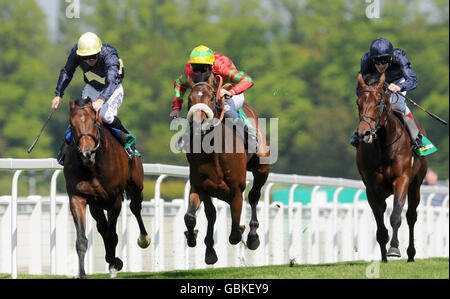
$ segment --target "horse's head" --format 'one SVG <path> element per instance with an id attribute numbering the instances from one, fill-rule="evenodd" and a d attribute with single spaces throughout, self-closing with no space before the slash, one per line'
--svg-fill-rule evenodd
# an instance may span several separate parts
<path id="1" fill-rule="evenodd" d="M 201 124 L 201 130 L 202 134 L 206 133 L 207 129 L 211 125 L 214 118 L 219 118 L 218 113 L 218 104 L 223 106 L 223 102 L 218 101 L 215 89 L 214 88 L 215 79 L 213 74 L 211 74 L 207 81 L 194 83 L 190 78 L 187 78 L 188 83 L 191 87 L 191 91 L 189 95 L 189 102 L 188 106 L 189 110 L 187 116 L 189 123 L 193 123 L 199 125 Z M 221 86 L 221 82 L 220 80 L 219 89 Z"/>
<path id="2" fill-rule="evenodd" d="M 70 99 L 70 121 L 73 139 L 82 161 L 85 166 L 89 167 L 95 164 L 95 153 L 100 144 L 100 137 L 99 118 L 93 108 L 92 102 L 90 98 L 80 99 L 76 100 Z"/>
<path id="3" fill-rule="evenodd" d="M 377 138 L 377 131 L 386 124 L 388 113 L 390 109 L 390 103 L 383 89 L 383 85 L 385 81 L 385 76 L 383 73 L 378 81 L 372 84 L 367 85 L 360 72 L 358 75 L 358 81 L 361 88 L 359 92 L 357 103 L 359 112 L 359 122 L 357 134 L 360 140 L 366 143 L 372 143 L 375 138 Z"/>

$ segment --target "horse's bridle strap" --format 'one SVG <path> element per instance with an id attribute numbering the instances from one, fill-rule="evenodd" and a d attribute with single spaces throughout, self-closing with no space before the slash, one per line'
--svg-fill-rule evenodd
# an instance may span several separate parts
<path id="1" fill-rule="evenodd" d="M 96 151 L 100 145 L 100 127 L 99 127 L 97 118 L 94 119 L 94 124 L 97 128 L 97 136 L 92 135 L 94 134 L 88 133 L 80 133 L 80 134 L 76 140 L 74 139 L 75 140 L 75 144 L 79 152 L 80 150 L 81 152 L 79 145 L 80 139 L 84 136 L 88 136 L 92 138 L 94 140 L 95 144 L 94 148 L 90 151 L 92 152 Z M 96 113 L 95 109 L 91 106 L 87 105 L 83 106 L 82 106 L 74 108 L 74 110 L 90 109 L 95 113 Z M 71 127 L 73 127 L 72 124 Z"/>
<path id="2" fill-rule="evenodd" d="M 384 99 L 385 94 L 383 91 L 375 89 L 364 89 L 359 91 L 358 95 L 364 92 L 375 92 L 380 93 L 380 94 L 382 98 L 381 102 L 382 104 L 382 108 L 378 114 L 376 118 L 374 118 L 370 116 L 362 115 L 360 118 L 360 122 L 362 121 L 366 122 L 369 126 L 372 134 L 376 134 L 374 133 L 380 128 L 379 123 L 382 115 L 386 106 Z M 375 123 L 375 128 L 372 128 L 371 124 L 366 120 L 368 119 L 373 120 Z M 386 117 L 387 119 L 387 114 Z"/>

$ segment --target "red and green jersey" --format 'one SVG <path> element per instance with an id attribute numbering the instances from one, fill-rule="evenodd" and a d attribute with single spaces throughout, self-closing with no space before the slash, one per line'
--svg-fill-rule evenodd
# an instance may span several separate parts
<path id="1" fill-rule="evenodd" d="M 237 70 L 230 58 L 215 52 L 214 53 L 215 59 L 212 70 L 213 74 L 221 76 L 224 83 L 232 83 L 232 88 L 228 90 L 235 94 L 240 94 L 244 92 L 249 88 L 254 85 L 252 78 L 244 72 Z M 172 105 L 172 110 L 181 110 L 184 94 L 189 86 L 186 77 L 194 78 L 194 73 L 191 66 L 190 61 L 188 61 L 184 72 L 174 83 L 174 97 Z"/>

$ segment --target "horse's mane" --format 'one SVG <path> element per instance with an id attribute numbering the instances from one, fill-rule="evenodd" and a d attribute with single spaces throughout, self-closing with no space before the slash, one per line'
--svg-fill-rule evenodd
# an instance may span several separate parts
<path id="1" fill-rule="evenodd" d="M 76 99 L 75 101 L 75 105 L 80 107 L 88 105 L 88 104 L 93 101 L 89 98 L 91 97 L 86 97 L 88 98 L 84 98 Z"/>
<path id="2" fill-rule="evenodd" d="M 368 73 L 363 75 L 363 79 L 365 83 L 369 86 L 370 86 L 378 82 L 379 82 L 380 78 L 382 74 L 381 74 L 377 72 L 375 73 Z"/>

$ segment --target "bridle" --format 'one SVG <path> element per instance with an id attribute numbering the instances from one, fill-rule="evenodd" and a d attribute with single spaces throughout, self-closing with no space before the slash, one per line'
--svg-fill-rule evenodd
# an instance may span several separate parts
<path id="1" fill-rule="evenodd" d="M 365 92 L 376 92 L 380 94 L 381 96 L 381 100 L 375 104 L 378 106 L 382 106 L 376 118 L 369 116 L 363 115 L 359 118 L 360 122 L 365 122 L 369 125 L 370 129 L 370 133 L 373 137 L 374 139 L 378 138 L 376 133 L 381 127 L 379 123 L 380 123 L 381 118 L 384 111 L 387 106 L 385 100 L 385 96 L 386 96 L 384 92 L 376 89 L 364 89 L 359 91 L 358 96 L 362 93 Z M 367 119 L 369 119 L 375 122 L 375 126 L 373 128 L 371 124 Z M 385 115 L 385 122 L 387 121 L 389 110 Z"/>
<path id="2" fill-rule="evenodd" d="M 218 122 L 212 126 L 214 126 L 214 127 L 220 124 L 222 121 L 224 117 L 225 107 L 225 101 L 224 97 L 221 97 L 218 101 L 217 98 L 217 92 L 220 92 L 221 89 L 227 86 L 227 83 L 224 87 L 223 84 L 223 80 L 221 76 L 217 76 L 216 78 L 219 78 L 219 84 L 217 90 L 210 84 L 206 82 L 199 82 L 195 84 L 192 86 L 192 90 L 197 86 L 204 85 L 208 86 L 213 92 L 213 94 L 210 100 L 213 104 L 213 108 L 212 110 L 215 116 L 218 112 L 219 110 L 221 111 L 219 117 Z"/>
<path id="3" fill-rule="evenodd" d="M 92 138 L 94 140 L 95 144 L 94 148 L 90 151 L 91 153 L 96 151 L 99 148 L 101 135 L 100 134 L 100 129 L 99 122 L 97 116 L 96 116 L 94 120 L 94 124 L 97 128 L 97 136 L 92 135 L 94 134 L 84 132 L 79 135 L 76 139 L 74 138 L 75 145 L 77 149 L 80 154 L 82 152 L 79 146 L 80 139 L 84 136 L 88 136 Z M 98 114 L 97 113 L 91 106 L 86 105 L 84 106 L 76 107 L 73 111 L 85 109 L 91 109 L 94 113 Z M 71 124 L 71 130 L 75 127 Z M 74 136 L 73 131 L 72 131 L 72 135 Z"/>

